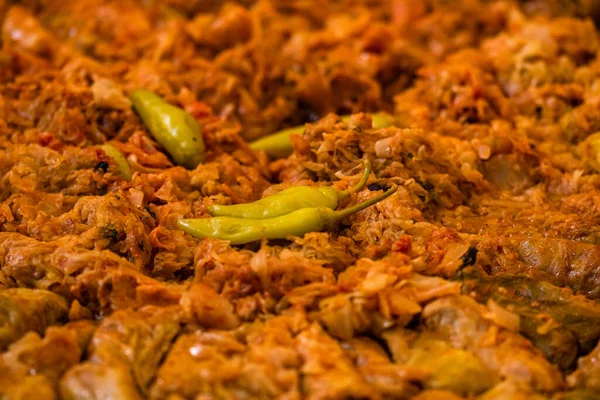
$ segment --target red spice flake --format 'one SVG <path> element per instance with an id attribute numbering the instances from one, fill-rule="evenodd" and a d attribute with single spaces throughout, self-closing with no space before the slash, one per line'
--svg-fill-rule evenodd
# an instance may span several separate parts
<path id="1" fill-rule="evenodd" d="M 39 133 L 38 134 L 38 142 L 41 146 L 50 148 L 54 150 L 59 150 L 63 148 L 64 144 L 51 133 L 49 132 L 41 132 Z"/>
<path id="2" fill-rule="evenodd" d="M 393 243 L 391 250 L 394 252 L 408 253 L 411 251 L 412 247 L 412 239 L 410 236 L 406 235 L 402 235 L 397 241 Z"/>
<path id="3" fill-rule="evenodd" d="M 203 102 L 197 101 L 193 103 L 186 106 L 185 110 L 196 119 L 203 119 L 207 117 L 213 116 L 213 112 L 210 106 Z"/>

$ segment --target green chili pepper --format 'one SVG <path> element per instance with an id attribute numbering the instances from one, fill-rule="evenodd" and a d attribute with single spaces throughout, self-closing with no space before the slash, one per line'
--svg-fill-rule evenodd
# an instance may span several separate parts
<path id="1" fill-rule="evenodd" d="M 286 157 L 292 153 L 293 149 L 291 139 L 291 135 L 301 135 L 304 130 L 304 126 L 299 126 L 297 127 L 289 128 L 264 137 L 255 141 L 250 144 L 250 148 L 256 151 L 264 150 L 271 159 L 277 159 Z"/>
<path id="2" fill-rule="evenodd" d="M 289 128 L 264 137 L 249 144 L 251 148 L 256 151 L 265 151 L 270 158 L 276 159 L 285 157 L 289 155 L 293 152 L 293 148 L 291 140 L 291 135 L 301 135 L 304 130 L 304 126 L 299 126 L 297 127 Z M 391 126 L 395 123 L 394 117 L 384 112 L 380 112 L 372 114 L 372 127 L 376 129 L 385 128 Z M 348 122 L 351 116 L 347 115 L 339 118 L 344 122 Z"/>
<path id="3" fill-rule="evenodd" d="M 133 106 L 154 138 L 164 147 L 171 156 L 176 164 L 192 169 L 204 161 L 204 154 L 205 148 L 200 125 L 193 117 L 182 109 L 168 103 L 151 91 L 143 90 L 137 90 L 130 94 Z"/>
<path id="4" fill-rule="evenodd" d="M 394 116 L 384 112 L 379 112 L 371 114 L 372 122 L 372 128 L 377 129 L 381 129 L 386 128 L 392 126 L 396 123 Z M 346 122 L 350 120 L 350 116 L 346 116 L 341 119 Z"/>
<path id="5" fill-rule="evenodd" d="M 131 180 L 132 176 L 132 172 L 128 162 L 122 153 L 116 148 L 112 144 L 107 143 L 99 147 L 104 151 L 104 153 L 114 161 L 116 165 L 120 175 L 127 181 Z"/>
<path id="6" fill-rule="evenodd" d="M 273 239 L 284 239 L 291 235 L 301 237 L 307 233 L 333 229 L 336 223 L 351 215 L 379 202 L 393 194 L 397 189 L 397 185 L 393 184 L 391 188 L 385 192 L 370 199 L 351 207 L 338 211 L 325 207 L 302 208 L 285 215 L 267 219 L 248 219 L 222 216 L 218 217 L 199 219 L 182 219 L 178 220 L 179 227 L 188 234 L 198 238 L 212 238 L 229 241 L 232 245 L 239 245 L 261 240 L 262 238 Z"/>
<path id="7" fill-rule="evenodd" d="M 296 210 L 303 208 L 325 207 L 333 209 L 337 208 L 340 201 L 348 197 L 350 193 L 347 191 L 339 191 L 330 186 L 317 187 L 305 186 L 298 186 L 286 189 L 257 201 L 251 203 L 231 205 L 212 205 L 208 207 L 208 211 L 211 216 L 226 216 L 242 218 L 265 219 L 287 214 Z M 368 180 L 371 170 L 371 165 L 369 161 L 365 161 L 364 166 L 364 172 L 358 184 L 354 187 L 354 191 L 362 190 L 365 186 Z"/>

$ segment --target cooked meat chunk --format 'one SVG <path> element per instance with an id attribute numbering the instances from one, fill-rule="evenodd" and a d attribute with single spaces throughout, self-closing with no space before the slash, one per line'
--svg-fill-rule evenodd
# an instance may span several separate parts
<path id="1" fill-rule="evenodd" d="M 38 19 L 24 8 L 17 6 L 13 6 L 8 11 L 4 18 L 4 22 L 2 26 L 2 39 L 4 43 L 17 46 L 21 50 L 27 51 L 41 55 L 51 55 L 52 51 L 57 51 L 57 44 L 50 32 L 46 30 Z"/>
<path id="2" fill-rule="evenodd" d="M 561 389 L 564 385 L 558 369 L 544 358 L 540 351 L 535 348 L 530 342 L 517 334 L 506 330 L 499 330 L 485 318 L 486 308 L 467 296 L 441 298 L 429 304 L 423 311 L 426 326 L 434 332 L 439 333 L 455 347 L 468 350 L 477 355 L 490 370 L 494 372 L 496 376 L 522 382 L 540 391 L 550 391 Z M 493 345 L 487 345 L 487 341 L 492 341 Z"/>
<path id="3" fill-rule="evenodd" d="M 87 360 L 69 369 L 60 382 L 61 395 L 69 399 L 90 398 L 104 399 L 117 397 L 127 399 L 142 398 L 142 394 L 147 392 L 149 386 L 155 375 L 158 364 L 168 350 L 174 337 L 178 334 L 180 327 L 178 321 L 179 309 L 164 309 L 148 306 L 138 312 L 120 310 L 104 320 L 94 332 L 87 350 Z"/>
<path id="4" fill-rule="evenodd" d="M 135 385 L 135 381 L 126 367 L 108 365 L 82 364 L 70 370 L 60 382 L 60 397 L 68 400 L 89 399 L 106 399 L 117 398 L 127 400 L 133 400 L 142 399 Z"/>
<path id="5" fill-rule="evenodd" d="M 363 377 L 375 388 L 382 398 L 393 398 L 395 399 L 408 398 L 414 395 L 418 390 L 412 381 L 414 377 L 410 376 L 410 368 L 393 363 L 389 358 L 384 349 L 378 343 L 366 338 L 355 338 L 347 342 L 343 343 L 342 347 L 352 358 L 354 363 Z"/>
<path id="6" fill-rule="evenodd" d="M 546 282 L 538 282 L 526 276 L 512 275 L 502 275 L 495 277 L 486 277 L 475 271 L 464 272 L 463 292 L 468 293 L 476 293 L 476 298 L 482 302 L 487 302 L 491 299 L 518 316 L 520 320 L 520 331 L 526 336 L 554 363 L 567 371 L 573 367 L 578 355 L 588 353 L 595 345 L 600 337 L 600 308 L 597 303 L 589 300 L 582 296 L 575 296 L 567 289 L 563 289 Z"/>
<path id="7" fill-rule="evenodd" d="M 497 379 L 492 372 L 479 357 L 465 350 L 455 348 L 441 337 L 429 332 L 419 334 L 403 329 L 394 329 L 383 333 L 383 337 L 386 341 L 396 362 L 401 364 L 419 378 L 425 388 L 432 390 L 447 390 L 451 392 L 468 396 L 480 393 L 492 387 Z M 473 380 L 472 376 L 477 376 L 478 380 Z"/>
<path id="8" fill-rule="evenodd" d="M 577 291 L 583 291 L 595 297 L 600 283 L 600 271 L 598 267 L 598 257 L 600 250 L 599 246 L 562 240 L 525 240 L 519 248 L 519 254 L 522 260 L 526 265 L 535 270 L 541 270 L 547 274 L 556 276 L 557 280 L 563 282 Z"/>
<path id="9" fill-rule="evenodd" d="M 46 290 L 42 290 L 21 288 L 9 288 L 11 289 L 0 290 L 0 348 L 4 349 L 9 345 L 29 331 L 43 333 L 48 326 L 61 322 L 66 319 L 68 311 L 68 306 L 66 301 L 59 296 Z"/>
<path id="10" fill-rule="evenodd" d="M 577 368 L 567 379 L 567 383 L 572 387 L 587 389 L 593 392 L 600 392 L 600 342 L 588 355 L 579 359 Z"/>
<path id="11" fill-rule="evenodd" d="M 209 330 L 183 334 L 178 337 L 158 372 L 150 393 L 150 398 L 157 399 L 171 397 L 193 398 L 216 395 L 221 398 L 237 398 L 241 399 L 262 398 L 297 398 L 299 394 L 299 373 L 300 357 L 295 347 L 297 342 L 293 336 L 294 322 L 291 318 L 277 317 L 263 323 L 256 322 L 244 327 L 237 335 L 229 331 Z"/>
<path id="12" fill-rule="evenodd" d="M 295 399 L 584 399 L 600 397 L 597 363 L 600 335 L 600 93 L 600 2 L 589 0 L 238 0 L 224 1 L 147 0 L 0 0 L 0 399 Z M 243 207 L 255 201 L 296 203 L 298 194 L 328 209 L 296 211 L 275 221 L 216 219 L 214 205 Z M 260 226 L 274 226 L 276 240 L 257 228 L 257 241 L 238 245 L 214 238 Z M 180 229 L 185 218 L 227 229 L 202 235 Z M 280 152 L 257 150 L 255 140 L 264 138 Z M 354 208 L 386 192 L 391 196 L 362 210 Z M 141 106 L 146 95 L 157 101 Z M 294 217 L 311 213 L 316 219 Z"/>
<path id="13" fill-rule="evenodd" d="M 503 400 L 530 400 L 528 399 L 537 400 L 542 400 L 547 398 L 543 394 L 537 393 L 528 386 L 515 381 L 507 380 L 507 381 L 500 383 L 490 390 L 477 398 L 479 400 L 490 400 L 494 399 Z"/>
<path id="14" fill-rule="evenodd" d="M 45 398 L 52 399 L 57 398 L 55 389 L 59 379 L 68 368 L 78 363 L 85 347 L 80 347 L 81 339 L 87 327 L 80 324 L 69 324 L 59 327 L 51 327 L 47 329 L 43 339 L 35 332 L 29 332 L 19 340 L 13 343 L 0 359 L 0 364 L 3 372 L 0 376 L 0 396 L 8 399 Z"/>

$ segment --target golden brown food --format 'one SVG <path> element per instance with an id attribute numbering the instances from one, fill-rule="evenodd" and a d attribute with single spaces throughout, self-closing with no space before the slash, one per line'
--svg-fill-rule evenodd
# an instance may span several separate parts
<path id="1" fill-rule="evenodd" d="M 0 399 L 282 399 L 495 399 L 597 399 L 600 393 L 600 79 L 599 2 L 547 0 L 246 0 L 242 1 L 124 0 L 0 0 Z M 292 187 L 328 187 L 350 195 L 339 199 L 338 210 L 354 206 L 395 185 L 395 194 L 332 225 L 328 230 L 234 245 L 226 241 L 190 236 L 179 228 L 178 220 L 208 218 L 216 206 L 249 203 Z M 137 90 L 151 90 L 201 128 L 204 162 L 183 163 L 158 143 L 133 107 L 129 96 Z M 284 157 L 275 161 L 249 144 L 274 132 L 300 126 L 301 132 L 286 137 Z M 393 115 L 394 126 L 373 124 L 370 116 L 381 111 Z M 360 184 L 364 159 L 372 163 L 366 186 Z"/>

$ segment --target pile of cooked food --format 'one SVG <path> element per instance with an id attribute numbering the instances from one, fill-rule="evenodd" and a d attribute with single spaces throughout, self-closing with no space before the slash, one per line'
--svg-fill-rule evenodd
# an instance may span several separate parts
<path id="1" fill-rule="evenodd" d="M 579 0 L 239 0 L 0 0 L 0 400 L 127 400 L 328 399 L 508 400 L 513 399 L 591 400 L 600 398 L 600 67 L 599 2 Z"/>

